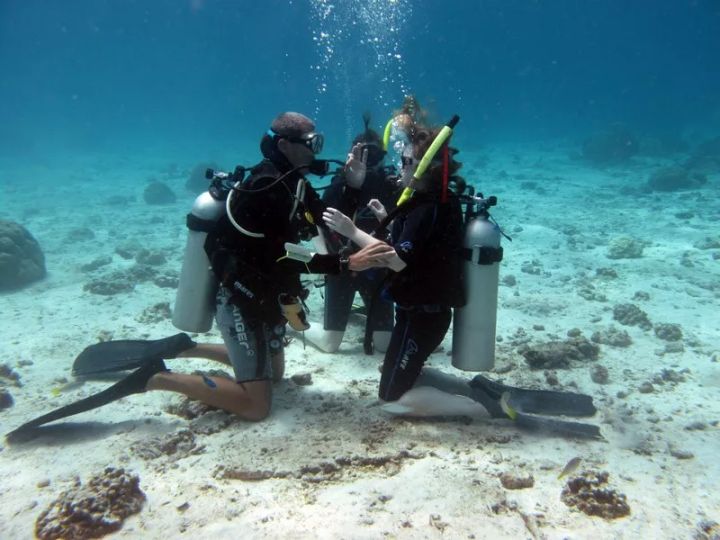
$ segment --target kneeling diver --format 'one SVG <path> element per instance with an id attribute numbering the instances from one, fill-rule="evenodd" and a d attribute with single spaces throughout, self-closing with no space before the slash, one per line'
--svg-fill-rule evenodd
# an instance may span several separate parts
<path id="1" fill-rule="evenodd" d="M 415 188 L 415 194 L 383 220 L 387 224 L 392 220 L 391 246 L 357 229 L 349 218 L 332 209 L 325 210 L 323 218 L 330 228 L 347 237 L 363 248 L 353 255 L 352 264 L 341 260 L 340 268 L 360 270 L 374 266 L 389 268 L 396 273 L 387 290 L 397 304 L 396 323 L 384 362 L 379 395 L 391 412 L 410 415 L 457 414 L 453 401 L 466 409 L 467 402 L 481 404 L 494 418 L 511 418 L 518 427 L 545 430 L 570 437 L 599 438 L 600 432 L 597 426 L 542 417 L 537 415 L 593 416 L 596 411 L 590 396 L 580 394 L 515 388 L 497 383 L 479 375 L 469 382 L 422 366 L 427 358 L 441 342 L 449 326 L 452 308 L 461 305 L 464 300 L 455 288 L 438 285 L 458 283 L 457 248 L 461 245 L 462 219 L 457 198 L 447 191 L 449 172 L 455 172 L 459 165 L 450 159 L 446 141 L 449 131 L 416 130 L 404 160 L 404 175 L 407 185 Z M 228 363 L 228 353 L 222 347 L 197 344 L 186 334 L 182 334 L 155 341 L 110 341 L 89 346 L 77 358 L 73 367 L 73 375 L 82 376 L 135 369 L 131 374 L 106 390 L 31 420 L 8 434 L 8 438 L 23 437 L 39 426 L 104 405 L 125 396 L 146 391 L 149 379 L 158 373 L 168 373 L 163 360 L 190 356 L 203 357 Z M 219 379 L 202 376 L 208 391 L 215 389 Z M 442 162 L 433 161 L 434 149 L 443 146 Z"/>
<path id="2" fill-rule="evenodd" d="M 396 414 L 429 416 L 470 413 L 482 406 L 492 417 L 512 419 L 519 427 L 550 431 L 564 435 L 587 438 L 600 438 L 599 428 L 593 425 L 548 418 L 537 415 L 593 416 L 596 411 L 590 396 L 572 393 L 513 388 L 490 380 L 480 375 L 469 381 L 424 366 L 428 357 L 441 343 L 450 325 L 453 310 L 466 304 L 462 285 L 463 219 L 459 198 L 449 187 L 463 184 L 462 180 L 454 175 L 461 165 L 453 159 L 454 150 L 449 148 L 447 141 L 459 117 L 455 117 L 439 131 L 414 126 L 408 143 L 403 150 L 402 180 L 406 189 L 396 208 L 387 215 L 376 203 L 374 208 L 383 218 L 377 230 L 380 235 L 386 225 L 390 227 L 389 241 L 390 255 L 376 266 L 387 266 L 393 272 L 386 291 L 396 305 L 396 321 L 382 368 L 379 397 L 386 402 L 385 409 Z M 367 248 L 384 243 L 356 227 L 351 220 L 336 209 L 330 208 L 324 212 L 324 219 L 330 229 Z"/>

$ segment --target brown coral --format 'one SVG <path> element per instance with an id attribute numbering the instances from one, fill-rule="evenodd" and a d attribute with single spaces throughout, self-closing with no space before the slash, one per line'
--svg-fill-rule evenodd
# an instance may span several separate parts
<path id="1" fill-rule="evenodd" d="M 16 290 L 34 281 L 42 279 L 46 276 L 45 257 L 37 241 L 26 228 L 15 222 L 0 219 L 0 290 L 5 291 Z"/>
<path id="2" fill-rule="evenodd" d="M 63 538 L 98 538 L 120 529 L 125 519 L 141 510 L 146 497 L 139 487 L 139 476 L 126 473 L 124 469 L 108 467 L 104 472 L 93 477 L 83 487 L 79 480 L 73 488 L 64 492 L 41 513 L 36 522 L 35 533 L 40 540 L 51 540 Z"/>
<path id="3" fill-rule="evenodd" d="M 569 479 L 561 494 L 561 499 L 567 506 L 575 507 L 589 515 L 601 517 L 605 519 L 614 519 L 630 515 L 630 508 L 626 500 L 626 496 L 606 486 L 610 474 L 605 471 L 600 472 L 594 471 L 586 471 L 581 475 Z"/>

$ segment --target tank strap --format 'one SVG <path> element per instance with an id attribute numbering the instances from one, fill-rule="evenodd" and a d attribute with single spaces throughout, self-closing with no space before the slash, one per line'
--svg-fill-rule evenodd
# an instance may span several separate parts
<path id="1" fill-rule="evenodd" d="M 490 265 L 501 262 L 503 258 L 503 248 L 499 247 L 495 248 L 491 247 L 478 246 L 477 248 L 473 249 L 463 247 L 461 250 L 461 255 L 463 259 L 477 265 Z M 474 253 L 478 255 L 474 257 Z"/>
<path id="2" fill-rule="evenodd" d="M 188 229 L 194 231 L 210 233 L 214 231 L 216 226 L 216 220 L 210 220 L 202 219 L 198 217 L 191 213 L 187 213 L 186 224 Z"/>

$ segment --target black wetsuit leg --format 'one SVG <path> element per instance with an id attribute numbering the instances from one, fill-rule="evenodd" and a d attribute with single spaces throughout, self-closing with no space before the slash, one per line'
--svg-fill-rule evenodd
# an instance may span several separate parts
<path id="1" fill-rule="evenodd" d="M 368 319 L 368 330 L 372 332 L 379 331 L 392 331 L 394 324 L 394 305 L 390 300 L 383 297 L 382 292 L 387 272 L 382 269 L 373 269 L 365 271 L 358 275 L 358 290 L 367 309 Z"/>
<path id="2" fill-rule="evenodd" d="M 447 307 L 438 307 L 438 311 L 431 311 L 415 308 L 410 310 L 397 307 L 396 312 L 396 319 L 390 343 L 385 356 L 380 383 L 379 398 L 385 401 L 394 401 L 398 399 L 413 386 L 419 375 L 425 362 L 429 356 L 441 343 L 449 327 L 451 319 L 451 309 Z"/>

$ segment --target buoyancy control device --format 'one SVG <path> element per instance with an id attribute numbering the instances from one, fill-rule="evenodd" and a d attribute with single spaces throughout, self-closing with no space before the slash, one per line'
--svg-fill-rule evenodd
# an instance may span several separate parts
<path id="1" fill-rule="evenodd" d="M 499 276 L 499 264 L 503 256 L 503 249 L 500 244 L 503 233 L 498 225 L 489 214 L 489 208 L 497 204 L 497 198 L 492 196 L 485 199 L 481 193 L 479 196 L 463 195 L 460 200 L 466 205 L 465 216 L 465 231 L 462 251 L 463 265 L 463 282 L 465 289 L 466 305 L 454 309 L 453 326 L 452 363 L 454 367 L 468 371 L 481 371 L 490 370 L 494 366 Z"/>
<path id="2" fill-rule="evenodd" d="M 172 318 L 173 325 L 178 329 L 189 332 L 208 332 L 212 326 L 213 316 L 215 310 L 215 297 L 218 285 L 217 279 L 211 268 L 204 246 L 208 233 L 212 231 L 216 223 L 225 212 L 227 197 L 235 182 L 241 181 L 245 171 L 243 167 L 237 167 L 234 173 L 216 172 L 209 168 L 206 172 L 206 176 L 211 182 L 208 190 L 197 197 L 187 218 L 188 234 Z"/>

